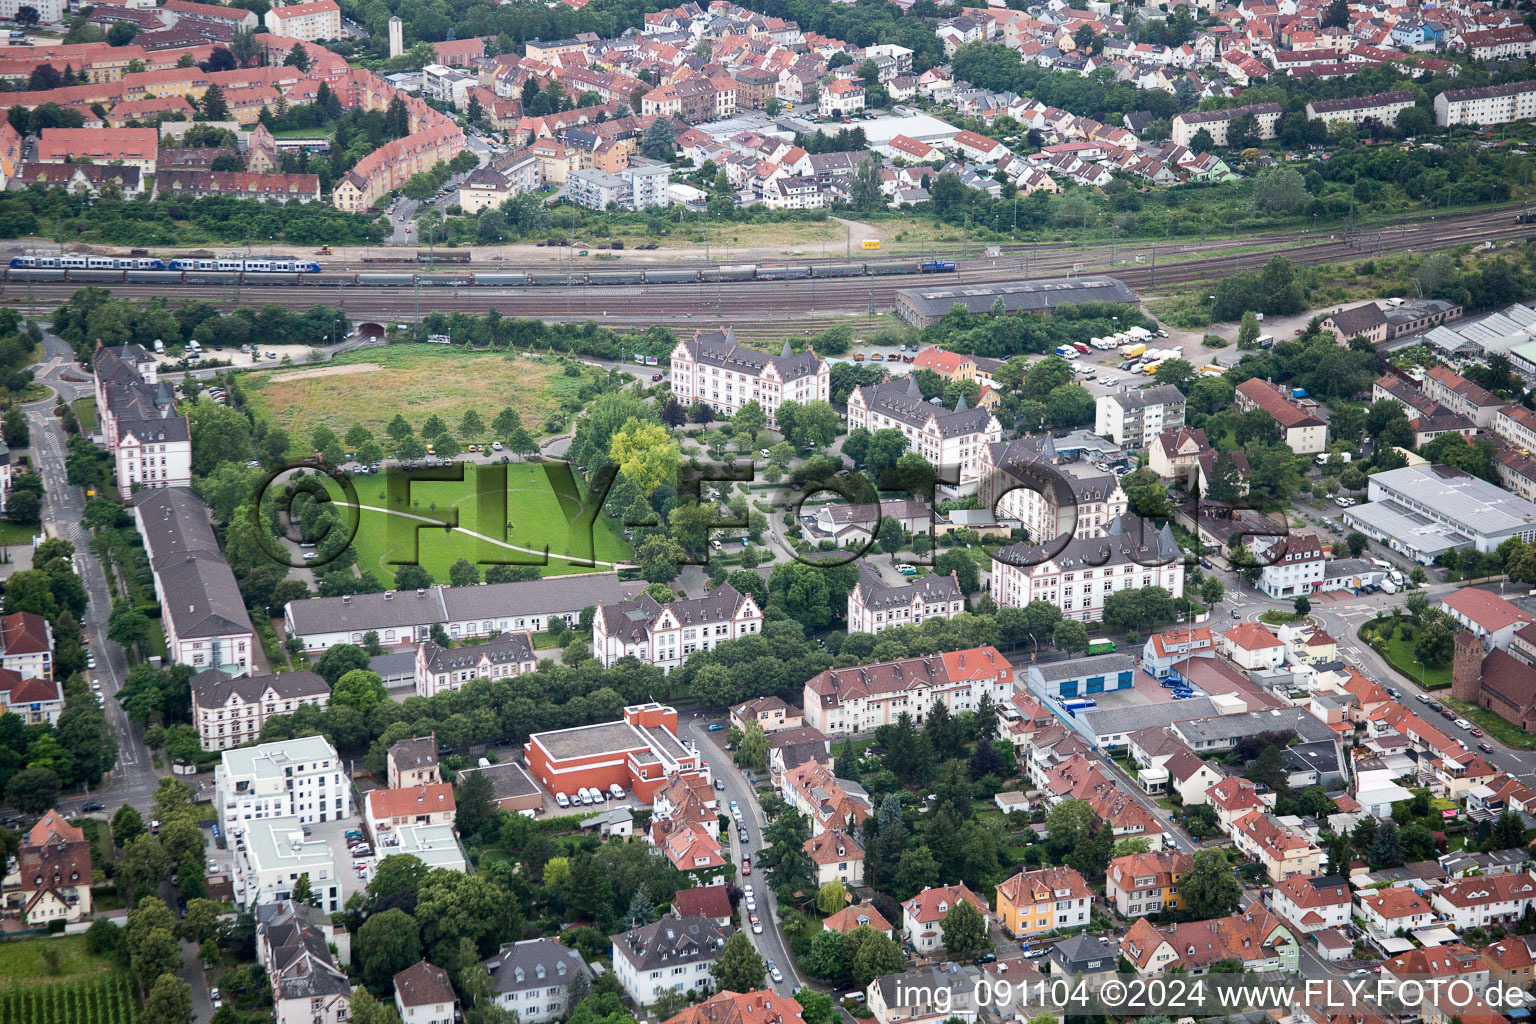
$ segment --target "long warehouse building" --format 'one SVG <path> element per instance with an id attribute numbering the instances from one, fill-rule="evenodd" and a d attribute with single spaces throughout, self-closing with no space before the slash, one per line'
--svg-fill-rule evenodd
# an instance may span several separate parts
<path id="1" fill-rule="evenodd" d="M 1123 282 L 1113 277 L 1094 276 L 1090 277 L 1049 279 L 905 289 L 898 291 L 896 307 L 899 317 L 914 326 L 925 327 L 938 323 L 957 303 L 973 314 L 987 313 L 1000 298 L 1009 314 L 1049 311 L 1058 306 L 1091 302 L 1136 303 L 1139 297 Z"/>

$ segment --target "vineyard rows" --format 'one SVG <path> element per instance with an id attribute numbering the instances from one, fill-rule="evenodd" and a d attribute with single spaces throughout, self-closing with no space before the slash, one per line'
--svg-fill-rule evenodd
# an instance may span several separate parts
<path id="1" fill-rule="evenodd" d="M 96 978 L 0 988 L 0 1024 L 135 1024 L 139 1010 L 129 977 L 125 974 L 117 973 Z"/>

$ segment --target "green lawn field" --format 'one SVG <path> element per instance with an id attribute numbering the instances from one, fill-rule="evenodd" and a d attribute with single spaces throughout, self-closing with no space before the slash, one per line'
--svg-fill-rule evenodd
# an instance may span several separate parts
<path id="1" fill-rule="evenodd" d="M 447 582 L 449 567 L 461 557 L 478 564 L 482 573 L 496 561 L 534 565 L 540 557 L 512 547 L 548 551 L 548 564 L 539 567 L 545 575 L 610 570 L 615 562 L 628 560 L 633 553 L 616 520 L 601 512 L 589 523 L 570 523 L 581 511 L 581 496 L 557 493 L 544 464 L 464 465 L 464 481 L 412 481 L 406 503 L 402 477 L 390 482 L 386 474 L 357 478 L 356 485 L 361 512 L 355 542 L 360 568 L 371 570 L 388 585 L 402 561 L 416 560 L 439 582 Z M 458 528 L 446 531 L 437 525 L 456 512 Z M 505 478 L 505 518 L 496 499 Z M 575 564 L 586 556 L 598 562 L 594 567 Z"/>

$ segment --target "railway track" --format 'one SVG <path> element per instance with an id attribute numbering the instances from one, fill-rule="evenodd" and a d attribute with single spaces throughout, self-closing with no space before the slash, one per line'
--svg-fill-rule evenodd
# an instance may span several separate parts
<path id="1" fill-rule="evenodd" d="M 135 283 L 108 286 L 115 296 L 136 299 L 165 298 L 209 301 L 222 308 L 273 302 L 295 307 L 323 304 L 340 307 L 355 319 L 411 319 L 432 311 L 484 313 L 495 307 L 502 315 L 559 321 L 591 319 L 617 326 L 730 322 L 739 326 L 757 321 L 808 331 L 833 314 L 874 314 L 894 309 L 896 291 L 912 288 L 947 288 L 1017 279 L 1094 274 L 1115 276 L 1143 294 L 1173 285 L 1214 280 L 1260 267 L 1276 254 L 1302 265 L 1342 262 L 1405 251 L 1429 251 L 1473 243 L 1531 237 L 1536 228 L 1516 224 L 1508 211 L 1489 212 L 1397 225 L 1335 237 L 1291 238 L 1270 245 L 1243 239 L 1242 251 L 1207 251 L 1140 243 L 1084 251 L 1039 247 L 973 263 L 958 272 L 927 279 L 908 276 L 809 279 L 788 281 L 658 284 L 631 286 L 419 287 L 203 285 L 160 286 Z M 52 307 L 82 286 L 68 282 L 3 283 L 0 299 L 12 306 Z"/>

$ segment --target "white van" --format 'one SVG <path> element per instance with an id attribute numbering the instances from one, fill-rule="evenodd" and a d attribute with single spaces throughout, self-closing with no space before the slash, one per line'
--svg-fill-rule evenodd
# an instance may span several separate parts
<path id="1" fill-rule="evenodd" d="M 625 795 L 624 789 L 616 783 L 610 785 L 609 792 L 613 799 L 620 800 L 624 799 Z"/>
<path id="2" fill-rule="evenodd" d="M 555 793 L 555 798 L 557 805 L 561 808 L 568 808 L 570 805 L 570 799 L 562 792 Z"/>
<path id="3" fill-rule="evenodd" d="M 590 805 L 594 802 L 589 790 L 583 787 L 581 788 L 579 793 L 581 802 L 584 805 Z"/>

